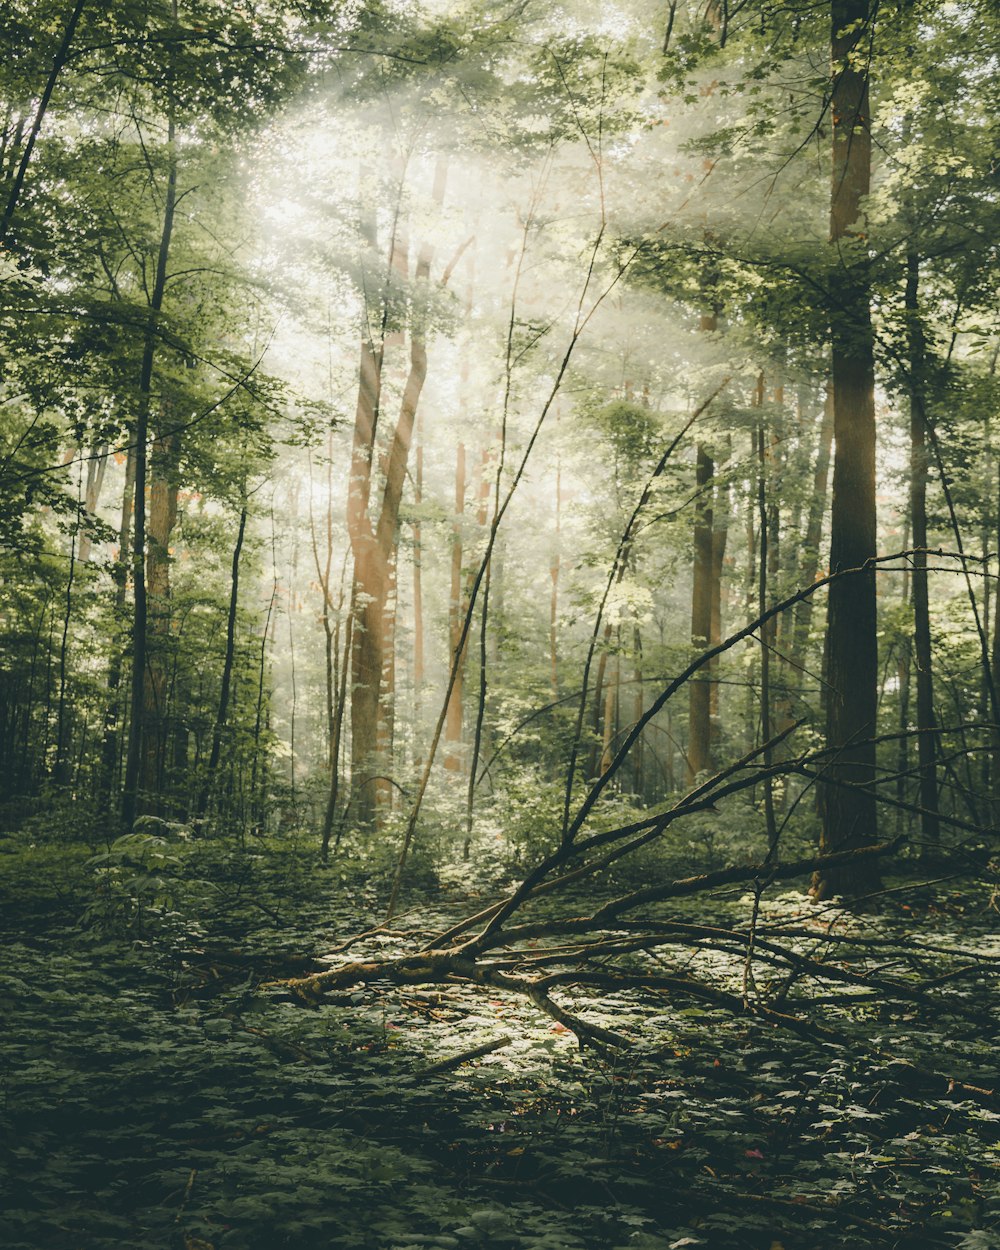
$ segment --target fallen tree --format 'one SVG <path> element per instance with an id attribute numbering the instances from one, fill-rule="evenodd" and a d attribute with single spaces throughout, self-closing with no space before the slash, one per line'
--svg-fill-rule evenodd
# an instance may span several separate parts
<path id="1" fill-rule="evenodd" d="M 509 893 L 439 933 L 400 933 L 385 926 L 352 937 L 335 951 L 320 953 L 330 966 L 276 983 L 305 1003 L 362 983 L 470 985 L 523 996 L 588 1046 L 603 1052 L 633 1047 L 638 1038 L 584 1016 L 566 997 L 596 990 L 646 1004 L 692 1000 L 760 1021 L 821 1043 L 855 1048 L 858 1040 L 838 1028 L 837 1011 L 848 1007 L 945 1011 L 995 1028 L 973 997 L 961 994 L 960 984 L 1000 973 L 1000 959 L 979 951 L 848 931 L 840 905 L 814 904 L 804 915 L 769 919 L 763 902 L 769 888 L 865 861 L 889 861 L 904 842 L 902 838 L 828 854 L 780 859 L 780 836 L 763 859 L 615 893 L 609 883 L 611 866 L 663 837 L 675 823 L 779 778 L 800 778 L 802 795 L 820 780 L 832 783 L 828 770 L 837 753 L 822 748 L 774 761 L 776 747 L 786 748 L 800 721 L 692 788 L 670 806 L 633 823 L 588 831 L 601 812 L 598 801 L 647 722 L 706 663 L 839 575 L 833 574 L 770 609 L 765 615 L 701 655 L 668 684 L 628 734 L 606 773 L 595 781 L 556 846 Z M 741 886 L 749 896 L 745 924 L 694 922 L 671 907 L 679 900 Z M 971 1098 L 991 1099 L 994 1093 L 979 1082 L 907 1063 L 914 1077 L 940 1091 L 958 1089 Z M 392 957 L 350 957 L 369 938 L 402 938 L 412 950 Z M 885 792 L 898 781 L 893 772 L 875 782 L 878 797 L 917 816 L 921 809 Z M 990 833 L 971 822 L 941 815 L 942 823 L 979 836 Z M 598 902 L 584 899 L 577 887 L 586 880 Z M 715 960 L 711 968 L 699 969 L 698 957 L 709 952 Z M 880 568 L 908 556 L 904 553 L 872 562 Z M 883 1061 L 897 1062 L 873 1045 L 869 1052 Z M 875 904 L 874 898 L 852 900 L 855 907 Z"/>

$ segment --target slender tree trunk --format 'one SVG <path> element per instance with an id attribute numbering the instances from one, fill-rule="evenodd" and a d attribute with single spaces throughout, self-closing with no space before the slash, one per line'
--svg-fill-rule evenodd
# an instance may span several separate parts
<path id="1" fill-rule="evenodd" d="M 212 743 L 204 781 L 198 803 L 197 814 L 201 818 L 206 812 L 220 759 L 222 742 L 228 716 L 235 652 L 235 640 L 238 605 L 240 560 L 244 541 L 247 517 L 247 507 L 245 502 L 241 509 L 237 536 L 232 558 L 231 575 L 231 588 L 227 622 L 226 645 L 220 687 L 219 704 L 213 728 Z"/>
<path id="2" fill-rule="evenodd" d="M 632 723 L 638 723 L 645 709 L 643 674 L 643 655 L 642 640 L 638 620 L 633 625 L 633 694 Z M 641 736 L 636 742 L 632 752 L 633 762 L 632 787 L 634 795 L 642 797 L 645 787 L 645 739 Z"/>
<path id="3" fill-rule="evenodd" d="M 833 155 L 831 202 L 831 237 L 841 259 L 834 281 L 832 328 L 832 370 L 835 446 L 831 548 L 831 571 L 860 570 L 831 583 L 828 602 L 827 657 L 828 704 L 827 745 L 833 753 L 821 787 L 822 819 L 821 852 L 828 854 L 874 843 L 877 839 L 877 809 L 874 788 L 878 672 L 875 570 L 863 567 L 876 555 L 874 352 L 864 228 L 859 219 L 870 185 L 871 124 L 866 53 L 871 19 L 869 0 L 833 0 L 831 7 L 834 84 L 832 93 Z M 812 894 L 819 900 L 836 895 L 857 896 L 879 887 L 880 879 L 874 860 L 864 859 L 815 875 Z"/>
<path id="4" fill-rule="evenodd" d="M 620 628 L 616 633 L 617 648 L 613 664 L 613 673 L 611 679 L 607 681 L 604 698 L 602 749 L 600 761 L 600 776 L 604 776 L 608 770 L 614 757 L 614 744 L 617 726 L 620 686 Z"/>
<path id="5" fill-rule="evenodd" d="M 770 548 L 771 528 L 768 504 L 767 458 L 764 423 L 762 419 L 758 425 L 756 438 L 758 457 L 758 523 L 759 543 L 757 616 L 762 619 L 768 609 L 768 578 L 773 566 Z M 769 744 L 772 736 L 771 701 L 771 650 L 774 644 L 775 624 L 773 620 L 764 623 L 760 628 L 761 646 L 760 669 L 760 705 L 761 739 L 764 745 L 763 758 L 764 769 L 769 770 L 773 762 L 773 749 Z M 768 842 L 769 856 L 775 853 L 778 837 L 772 779 L 766 775 L 763 782 L 764 790 L 765 820 Z"/>
<path id="6" fill-rule="evenodd" d="M 691 643 L 696 650 L 705 650 L 710 644 L 712 625 L 713 544 L 714 533 L 711 485 L 714 475 L 714 463 L 706 447 L 699 443 L 696 453 L 696 491 L 693 546 L 694 553 L 691 623 Z M 711 766 L 711 684 L 707 674 L 694 678 L 689 684 L 689 715 L 688 780 L 692 782 L 697 775 Z"/>
<path id="7" fill-rule="evenodd" d="M 345 623 L 343 649 L 339 647 L 340 622 L 344 616 L 344 591 L 342 586 L 338 605 L 337 646 L 338 683 L 331 749 L 331 773 L 322 833 L 321 854 L 324 860 L 328 858 L 333 829 L 336 819 L 341 773 L 341 748 L 343 736 L 343 721 L 348 699 L 347 682 L 351 667 L 350 660 L 352 645 L 353 616 L 348 612 Z M 341 834 L 338 830 L 337 844 L 338 848 Z"/>
<path id="8" fill-rule="evenodd" d="M 160 241 L 140 373 L 137 415 L 134 425 L 135 465 L 135 508 L 132 556 L 134 609 L 133 622 L 132 675 L 129 733 L 122 801 L 122 818 L 126 828 L 131 828 L 137 812 L 139 780 L 143 746 L 144 710 L 144 680 L 147 664 L 147 602 L 145 576 L 147 453 L 151 393 L 156 340 L 156 324 L 162 308 L 174 221 L 177 187 L 177 162 L 174 144 L 174 124 L 172 118 L 168 124 L 168 170 Z"/>
<path id="9" fill-rule="evenodd" d="M 551 584 L 549 622 L 550 681 L 553 700 L 559 698 L 559 661 L 557 624 L 559 603 L 559 583 L 561 568 L 561 531 L 562 485 L 561 466 L 557 460 L 555 490 L 555 530 L 549 569 Z"/>
<path id="10" fill-rule="evenodd" d="M 167 678 L 172 642 L 171 564 L 170 543 L 177 515 L 178 490 L 177 475 L 177 437 L 169 433 L 154 440 L 150 465 L 150 479 L 146 571 L 147 635 L 146 664 L 143 679 L 143 740 L 139 783 L 152 812 L 160 811 L 164 781 L 168 695 Z"/>
<path id="11" fill-rule="evenodd" d="M 460 638 L 464 621 L 463 534 L 465 519 L 466 469 L 466 447 L 460 440 L 456 447 L 456 463 L 450 571 L 449 622 L 449 654 L 454 654 Z M 446 716 L 444 739 L 444 768 L 450 772 L 461 771 L 461 746 L 462 740 L 465 661 L 464 649 L 449 699 Z"/>
<path id="12" fill-rule="evenodd" d="M 69 769 L 67 759 L 68 746 L 67 741 L 68 733 L 66 709 L 67 663 L 69 632 L 71 623 L 73 591 L 77 561 L 77 543 L 80 532 L 80 517 L 78 513 L 71 539 L 69 566 L 66 587 L 59 662 L 59 685 L 56 750 L 53 772 L 53 779 L 57 785 L 66 785 L 69 780 Z"/>
<path id="13" fill-rule="evenodd" d="M 98 813 L 105 816 L 111 809 L 119 762 L 119 697 L 123 666 L 123 647 L 117 635 L 112 649 L 107 682 L 107 699 L 105 707 L 100 793 Z M 130 448 L 127 458 L 118 539 L 118 553 L 111 573 L 115 585 L 114 606 L 114 618 L 116 630 L 123 625 L 125 617 L 129 568 L 131 563 L 130 542 L 134 502 L 136 458 L 134 448 Z"/>
<path id="14" fill-rule="evenodd" d="M 377 741 L 378 757 L 386 771 L 375 779 L 375 795 L 377 824 L 380 828 L 392 810 L 396 791 L 392 781 L 395 733 L 396 670 L 395 643 L 398 593 L 397 568 L 398 534 L 393 539 L 393 547 L 387 558 L 386 601 L 384 606 L 382 630 L 382 664 Z"/>
<path id="15" fill-rule="evenodd" d="M 272 587 L 261 636 L 260 651 L 257 674 L 257 686 L 250 787 L 250 803 L 253 823 L 259 828 L 263 827 L 265 819 L 265 809 L 263 792 L 266 788 L 266 771 L 261 761 L 261 739 L 265 710 L 265 692 L 267 648 L 278 591 L 277 563 L 274 557 L 275 535 L 273 504 L 272 500 L 271 517 L 272 547 Z"/>
<path id="16" fill-rule="evenodd" d="M 899 692 L 899 727 L 900 733 L 897 756 L 896 800 L 901 804 L 897 812 L 896 834 L 904 833 L 911 816 L 902 805 L 907 801 L 907 782 L 909 774 L 910 740 L 911 729 L 910 716 L 912 657 L 912 641 L 908 636 L 900 640 L 897 664 L 897 677 Z M 908 570 L 904 567 L 902 575 L 901 598 L 903 605 L 913 611 Z M 909 517 L 904 526 L 902 549 L 907 549 L 910 545 Z"/>
<path id="17" fill-rule="evenodd" d="M 356 418 L 351 487 L 348 503 L 348 518 L 355 564 L 352 724 L 352 784 L 356 815 L 360 823 L 370 824 L 376 813 L 372 781 L 379 772 L 391 769 L 391 758 L 379 766 L 379 723 L 387 700 L 395 699 L 395 689 L 382 689 L 383 676 L 395 671 L 385 663 L 387 610 L 394 587 L 394 564 L 398 541 L 399 512 L 417 411 L 427 371 L 426 326 L 426 295 L 434 249 L 425 244 L 420 250 L 415 272 L 415 305 L 410 328 L 410 366 L 385 465 L 385 480 L 377 522 L 373 523 L 368 505 L 371 489 L 371 467 L 381 381 L 381 347 L 376 354 L 367 341 L 363 347 L 362 377 Z M 440 205 L 444 198 L 446 163 L 439 159 L 435 173 L 434 200 Z M 370 357 L 366 384 L 365 354 Z"/>
<path id="18" fill-rule="evenodd" d="M 423 688 L 425 680 L 425 653 L 422 568 L 423 552 L 420 511 L 423 501 L 423 478 L 424 452 L 422 438 L 422 421 L 419 415 L 415 429 L 415 441 L 414 503 L 416 510 L 416 518 L 413 524 L 413 569 L 412 576 L 413 598 L 413 690 L 415 731 L 419 735 L 421 729 Z"/>
<path id="19" fill-rule="evenodd" d="M 917 745 L 922 837 L 928 848 L 935 848 L 940 840 L 936 767 L 937 749 L 937 727 L 933 691 L 932 647 L 928 596 L 926 491 L 929 463 L 926 441 L 926 351 L 919 305 L 919 257 L 911 249 L 907 255 L 907 275 L 905 299 L 908 329 L 910 425 L 910 524 L 914 553 L 912 559 L 912 597 L 914 621 L 913 652 L 916 682 Z"/>
<path id="20" fill-rule="evenodd" d="M 804 587 L 811 585 L 817 578 L 824 518 L 826 514 L 830 465 L 833 442 L 834 418 L 832 385 L 828 385 L 822 415 L 813 478 L 813 485 L 803 546 L 801 566 L 801 582 Z M 800 669 L 805 662 L 813 614 L 814 596 L 808 596 L 797 606 L 791 647 L 789 652 L 797 682 L 801 677 Z"/>
<path id="21" fill-rule="evenodd" d="M 714 490 L 713 501 L 712 559 L 710 585 L 711 608 L 710 615 L 710 646 L 718 645 L 722 640 L 723 575 L 729 528 L 729 489 L 727 485 L 717 485 Z M 710 678 L 710 742 L 711 752 L 714 756 L 721 734 L 719 664 L 719 657 L 715 657 L 707 667 Z"/>
<path id="22" fill-rule="evenodd" d="M 95 517 L 106 472 L 108 457 L 107 445 L 103 444 L 94 453 L 88 461 L 85 494 L 85 509 L 87 517 Z M 80 531 L 78 547 L 78 558 L 81 564 L 89 563 L 92 547 L 90 532 L 85 528 Z"/>

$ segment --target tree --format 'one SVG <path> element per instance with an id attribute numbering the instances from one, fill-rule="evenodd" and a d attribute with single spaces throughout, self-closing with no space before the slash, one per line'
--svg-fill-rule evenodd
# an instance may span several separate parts
<path id="1" fill-rule="evenodd" d="M 832 583 L 829 598 L 826 650 L 827 710 L 827 743 L 836 753 L 821 787 L 823 826 L 821 848 L 825 854 L 876 842 L 875 747 L 878 682 L 875 573 L 871 563 L 876 553 L 874 355 L 867 254 L 867 231 L 863 224 L 864 200 L 870 190 L 871 124 L 869 97 L 869 55 L 872 16 L 867 0 L 836 0 L 831 4 L 833 84 L 830 100 L 833 145 L 830 234 L 835 253 L 831 279 L 831 374 L 835 444 L 830 562 L 833 571 L 852 571 L 851 576 Z M 836 894 L 859 895 L 878 888 L 878 875 L 848 865 L 814 879 L 813 892 L 820 899 Z"/>

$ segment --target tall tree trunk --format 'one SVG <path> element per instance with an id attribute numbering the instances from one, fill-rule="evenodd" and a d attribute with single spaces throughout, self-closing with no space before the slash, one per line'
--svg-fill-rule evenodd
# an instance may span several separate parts
<path id="1" fill-rule="evenodd" d="M 713 545 L 713 514 L 711 485 L 714 474 L 714 463 L 706 447 L 699 442 L 696 453 L 696 492 L 693 543 L 694 552 L 691 619 L 691 640 L 695 650 L 704 651 L 710 644 L 712 621 Z M 688 782 L 711 766 L 711 687 L 709 675 L 696 676 L 689 684 Z"/>
<path id="2" fill-rule="evenodd" d="M 858 222 L 870 185 L 871 126 L 867 58 L 871 14 L 869 0 L 832 0 L 833 151 L 831 201 L 831 237 L 841 260 L 833 282 L 832 351 L 835 451 L 831 532 L 831 572 L 859 570 L 830 583 L 826 653 L 828 682 L 827 745 L 831 753 L 820 794 L 822 809 L 821 852 L 829 854 L 870 844 L 877 840 L 877 809 L 874 788 L 878 672 L 875 570 L 863 566 L 876 555 L 874 352 L 864 225 Z M 863 860 L 817 873 L 812 884 L 814 897 L 857 896 L 879 887 L 880 879 L 874 860 Z"/>
<path id="3" fill-rule="evenodd" d="M 147 644 L 146 664 L 143 677 L 143 738 L 139 784 L 149 811 L 158 812 L 163 788 L 167 725 L 167 676 L 171 647 L 171 564 L 170 543 L 177 515 L 178 490 L 177 475 L 177 436 L 167 433 L 154 441 L 150 463 L 150 478 L 146 570 Z"/>
<path id="4" fill-rule="evenodd" d="M 643 659 L 642 638 L 637 618 L 633 627 L 633 694 L 632 723 L 638 723 L 645 709 L 643 673 Z M 642 797 L 645 786 L 645 740 L 642 736 L 637 739 L 632 751 L 632 787 L 634 795 Z"/>
<path id="5" fill-rule="evenodd" d="M 393 539 L 392 549 L 387 558 L 386 601 L 384 606 L 382 632 L 382 664 L 377 741 L 378 757 L 385 771 L 377 777 L 374 785 L 377 821 L 379 828 L 392 809 L 396 792 L 392 777 L 394 753 L 396 668 L 395 645 L 398 594 L 397 573 L 398 533 Z"/>
<path id="6" fill-rule="evenodd" d="M 100 793 L 98 806 L 99 814 L 106 815 L 113 807 L 112 799 L 119 767 L 119 698 L 123 666 L 123 638 L 120 642 L 116 632 L 124 624 L 127 596 L 128 574 L 131 563 L 130 541 L 134 503 L 136 459 L 134 447 L 130 449 L 127 456 L 118 539 L 118 552 L 112 571 L 115 588 L 114 601 L 115 643 L 112 649 L 107 681 L 107 697 L 105 706 Z"/>
<path id="7" fill-rule="evenodd" d="M 912 597 L 914 621 L 913 656 L 915 671 L 920 818 L 922 838 L 928 848 L 935 848 L 940 840 L 936 767 L 937 749 L 937 729 L 933 690 L 932 650 L 928 593 L 926 489 L 929 465 L 926 435 L 926 349 L 919 304 L 919 257 L 911 248 L 907 254 L 907 274 L 905 298 L 908 336 L 910 428 L 910 524 L 914 553 L 912 559 Z"/>
<path id="8" fill-rule="evenodd" d="M 418 415 L 415 434 L 414 500 L 416 515 L 413 525 L 413 559 L 412 582 L 413 606 L 413 694 L 415 731 L 419 736 L 421 727 L 422 697 L 425 678 L 425 652 L 422 567 L 423 551 L 420 509 L 423 502 L 423 472 L 424 452 L 422 438 L 422 421 Z"/>
<path id="9" fill-rule="evenodd" d="M 557 459 L 555 489 L 555 529 L 549 568 L 551 586 L 550 595 L 549 627 L 550 677 L 552 696 L 555 701 L 559 696 L 559 685 L 558 681 L 559 667 L 558 638 L 557 626 L 559 601 L 559 583 L 561 568 L 561 528 L 562 484 L 561 465 Z"/>
<path id="10" fill-rule="evenodd" d="M 240 560 L 244 541 L 247 517 L 247 507 L 245 501 L 241 509 L 237 537 L 232 557 L 230 598 L 227 619 L 226 645 L 220 687 L 219 703 L 213 730 L 211 750 L 204 781 L 198 803 L 197 814 L 203 817 L 207 809 L 213 784 L 220 760 L 222 741 L 227 721 L 235 653 L 235 639 L 238 605 Z"/>
<path id="11" fill-rule="evenodd" d="M 354 639 L 352 662 L 352 784 L 358 822 L 368 824 L 376 817 L 373 777 L 391 767 L 391 758 L 379 764 L 379 724 L 385 701 L 395 698 L 394 688 L 383 689 L 383 677 L 394 672 L 394 666 L 385 666 L 387 610 L 394 587 L 394 565 L 398 539 L 399 513 L 417 410 L 427 371 L 426 329 L 427 311 L 425 307 L 433 250 L 427 243 L 420 250 L 415 272 L 415 296 L 410 331 L 410 364 L 396 424 L 385 463 L 385 480 L 377 522 L 373 522 L 369 506 L 381 373 L 382 347 L 376 351 L 368 340 L 364 343 L 347 518 L 355 562 Z M 440 205 L 444 198 L 446 163 L 439 159 L 435 173 L 434 199 Z"/>
<path id="12" fill-rule="evenodd" d="M 161 231 L 153 290 L 151 296 L 140 374 L 137 413 L 133 428 L 135 455 L 135 499 L 132 559 L 134 608 L 133 620 L 132 679 L 129 732 L 122 802 L 122 818 L 126 828 L 131 828 L 137 812 L 138 791 L 143 744 L 144 710 L 144 677 L 147 665 L 147 603 L 145 575 L 147 448 L 157 321 L 162 308 L 173 228 L 177 193 L 177 167 L 173 118 L 168 121 L 168 170 Z"/>
<path id="13" fill-rule="evenodd" d="M 453 655 L 461 637 L 464 619 L 463 536 L 465 517 L 466 471 L 466 450 L 464 442 L 458 441 L 456 448 L 456 462 L 450 570 L 449 621 L 449 653 Z M 447 707 L 444 736 L 444 768 L 452 773 L 462 770 L 461 746 L 462 740 L 465 660 L 464 648 Z"/>
<path id="14" fill-rule="evenodd" d="M 68 574 L 66 586 L 59 663 L 59 685 L 56 750 L 53 771 L 53 779 L 57 785 L 66 785 L 69 781 L 66 702 L 68 642 L 72 615 L 73 591 L 77 561 L 77 544 L 81 529 L 81 518 L 78 512 L 71 539 Z"/>
<path id="15" fill-rule="evenodd" d="M 89 519 L 95 516 L 106 472 L 108 457 L 107 444 L 102 444 L 91 456 L 88 461 L 85 494 L 85 514 Z M 89 563 L 92 547 L 91 536 L 88 529 L 84 528 L 80 531 L 78 547 L 78 558 L 81 564 Z"/>
<path id="16" fill-rule="evenodd" d="M 772 524 L 769 516 L 767 471 L 768 459 L 764 422 L 761 418 L 756 433 L 758 460 L 758 521 L 759 543 L 757 616 L 762 619 L 770 606 L 768 600 L 768 578 L 774 566 L 770 549 Z M 764 745 L 763 758 L 764 769 L 769 770 L 773 762 L 773 750 L 769 744 L 772 734 L 771 679 L 771 653 L 774 645 L 776 622 L 772 620 L 764 623 L 760 628 L 761 649 L 760 666 L 760 710 L 761 738 Z M 772 778 L 766 775 L 763 781 L 766 831 L 768 840 L 769 855 L 774 855 L 778 838 Z M 763 399 L 761 386 L 758 392 L 759 401 Z"/>
<path id="17" fill-rule="evenodd" d="M 713 513 L 712 556 L 710 586 L 710 646 L 716 646 L 723 639 L 722 626 L 723 573 L 728 542 L 729 520 L 729 488 L 727 484 L 716 484 L 713 493 Z M 708 665 L 708 674 L 710 678 L 710 752 L 713 756 L 721 736 L 719 659 L 717 655 Z"/>
<path id="18" fill-rule="evenodd" d="M 600 762 L 600 775 L 604 776 L 608 770 L 614 757 L 614 744 L 617 731 L 619 704 L 621 662 L 620 647 L 620 628 L 616 632 L 616 640 L 617 646 L 613 664 L 613 673 L 611 679 L 607 682 L 604 699 L 602 748 Z"/>
<path id="19" fill-rule="evenodd" d="M 813 484 L 803 545 L 801 565 L 801 582 L 803 587 L 810 586 L 817 579 L 824 518 L 826 514 L 829 482 L 829 472 L 833 442 L 834 418 L 832 385 L 827 385 L 813 475 Z M 797 605 L 791 646 L 789 651 L 796 682 L 801 675 L 800 669 L 804 665 L 812 620 L 815 596 L 808 596 Z"/>
<path id="20" fill-rule="evenodd" d="M 384 348 L 366 338 L 362 343 L 359 388 L 355 422 L 347 512 L 349 534 L 354 564 L 354 576 L 351 601 L 352 647 L 350 655 L 351 681 L 351 735 L 352 791 L 356 818 L 362 824 L 368 824 L 374 819 L 374 797 L 368 784 L 377 748 L 378 699 L 381 676 L 381 637 L 382 615 L 377 606 L 383 599 L 377 571 L 374 532 L 369 513 L 369 504 Z"/>

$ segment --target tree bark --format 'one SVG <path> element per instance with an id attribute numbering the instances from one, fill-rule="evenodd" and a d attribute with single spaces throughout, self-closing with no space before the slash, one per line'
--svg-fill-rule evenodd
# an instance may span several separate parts
<path id="1" fill-rule="evenodd" d="M 144 720 L 144 677 L 147 665 L 147 602 L 145 576 L 147 448 L 157 321 L 162 308 L 174 221 L 177 187 L 177 162 L 174 144 L 174 124 L 172 118 L 168 122 L 168 167 L 161 232 L 153 290 L 151 295 L 140 374 L 137 414 L 133 429 L 135 450 L 135 508 L 132 558 L 134 607 L 133 624 L 131 714 L 122 801 L 122 818 L 126 828 L 131 828 L 137 812 Z"/>
<path id="2" fill-rule="evenodd" d="M 219 704 L 213 728 L 211 751 L 197 809 L 198 817 L 204 816 L 207 809 L 212 787 L 219 763 L 223 736 L 226 727 L 235 654 L 235 638 L 238 604 L 240 559 L 244 541 L 247 517 L 247 507 L 244 501 L 240 515 L 237 537 L 232 557 L 230 598 L 229 603 L 225 654 L 220 686 Z"/>
<path id="3" fill-rule="evenodd" d="M 146 586 L 147 646 L 143 683 L 143 736 L 139 786 L 146 796 L 142 802 L 152 812 L 158 812 L 164 785 L 164 769 L 167 732 L 167 676 L 171 646 L 171 564 L 170 543 L 177 515 L 178 492 L 177 473 L 177 435 L 165 434 L 154 441 L 150 463 L 149 509 L 147 532 Z"/>
<path id="4" fill-rule="evenodd" d="M 832 385 L 827 385 L 819 432 L 813 479 L 813 485 L 803 546 L 801 565 L 801 585 L 810 585 L 815 581 L 818 570 L 824 518 L 826 514 L 829 483 L 829 472 L 833 443 L 834 415 Z M 813 613 L 813 598 L 810 596 L 799 603 L 794 618 L 794 626 L 790 656 L 794 673 L 798 674 L 805 661 Z"/>
<path id="5" fill-rule="evenodd" d="M 832 361 L 835 451 L 831 532 L 831 571 L 859 570 L 830 584 L 826 652 L 828 689 L 827 744 L 837 752 L 820 790 L 822 813 L 821 852 L 831 854 L 871 844 L 877 840 L 877 810 L 874 789 L 878 670 L 875 572 L 869 564 L 876 553 L 874 351 L 864 225 L 859 222 L 870 186 L 871 125 L 866 55 L 871 19 L 869 0 L 834 0 L 831 6 L 834 85 L 832 90 L 833 148 L 831 203 L 831 238 L 838 251 L 839 267 L 833 280 Z M 879 887 L 880 879 L 874 860 L 858 859 L 815 875 L 812 892 L 818 900 L 837 895 L 856 897 Z"/>
<path id="6" fill-rule="evenodd" d="M 451 551 L 449 611 L 449 653 L 454 654 L 461 635 L 464 618 L 463 539 L 466 485 L 466 450 L 464 442 L 458 441 L 456 448 L 456 462 Z M 450 772 L 460 772 L 462 763 L 461 755 L 465 662 L 465 647 L 462 654 L 447 706 L 444 739 L 444 768 Z"/>
<path id="7" fill-rule="evenodd" d="M 914 553 L 912 559 L 912 599 L 914 619 L 913 658 L 915 671 L 920 818 L 922 838 L 929 848 L 935 848 L 941 839 L 938 809 L 936 713 L 934 707 L 932 653 L 928 590 L 926 489 L 929 465 L 926 437 L 926 349 L 919 305 L 919 258 L 911 248 L 908 252 L 905 302 L 908 336 L 910 423 L 910 524 Z"/>
<path id="8" fill-rule="evenodd" d="M 710 644 L 712 621 L 713 545 L 713 509 L 710 491 L 714 472 L 714 463 L 706 447 L 699 442 L 696 453 L 696 491 L 693 545 L 694 552 L 691 623 L 691 640 L 695 651 L 704 651 Z M 711 686 L 708 672 L 690 683 L 689 698 L 688 781 L 711 766 Z"/>

